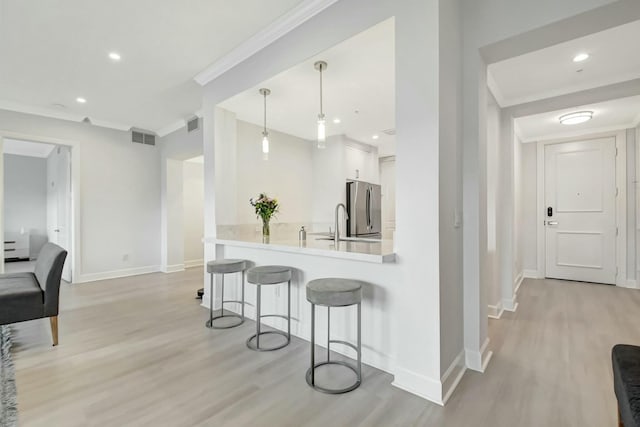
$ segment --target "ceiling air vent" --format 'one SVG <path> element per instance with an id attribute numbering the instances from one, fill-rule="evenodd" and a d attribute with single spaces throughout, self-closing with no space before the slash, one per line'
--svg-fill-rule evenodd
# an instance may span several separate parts
<path id="1" fill-rule="evenodd" d="M 143 144 L 148 145 L 155 145 L 155 135 L 150 133 L 146 133 L 141 131 L 136 130 L 132 130 L 131 134 L 132 136 L 132 142 L 135 143 Z"/>
<path id="2" fill-rule="evenodd" d="M 390 136 L 396 135 L 396 129 L 394 128 L 390 129 L 387 129 L 382 131 L 382 133 L 383 133 Z"/>
<path id="3" fill-rule="evenodd" d="M 194 118 L 187 121 L 187 131 L 190 132 L 197 130 L 199 127 L 199 119 L 198 117 L 194 117 Z"/>

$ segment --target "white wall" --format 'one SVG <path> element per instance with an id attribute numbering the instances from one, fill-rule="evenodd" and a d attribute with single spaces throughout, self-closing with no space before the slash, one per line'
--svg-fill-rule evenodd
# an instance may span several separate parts
<path id="1" fill-rule="evenodd" d="M 4 185 L 5 189 L 4 200 L 4 228 L 5 232 L 19 233 L 23 230 L 30 235 L 30 258 L 35 259 L 47 239 L 47 168 L 46 159 L 8 154 L 4 154 Z"/>
<path id="2" fill-rule="evenodd" d="M 202 240 L 204 236 L 204 177 L 203 164 L 195 162 L 185 161 L 183 165 L 183 205 L 184 263 L 186 267 L 191 267 L 203 264 L 204 250 L 204 246 Z"/>
<path id="3" fill-rule="evenodd" d="M 314 143 L 291 135 L 272 130 L 269 131 L 270 150 L 268 160 L 264 160 L 261 147 L 262 135 L 262 127 L 238 120 L 237 125 L 237 147 L 236 184 L 237 224 L 258 224 L 253 208 L 249 203 L 249 198 L 256 198 L 262 191 L 271 197 L 277 198 L 280 204 L 280 211 L 273 223 L 301 223 L 308 222 L 312 216 L 313 184 L 313 152 L 316 148 Z M 226 209 L 222 204 L 219 209 Z"/>
<path id="4" fill-rule="evenodd" d="M 76 243 L 81 249 L 76 253 L 78 269 L 74 281 L 84 281 L 158 270 L 160 259 L 159 245 L 160 211 L 160 173 L 159 150 L 153 146 L 132 143 L 129 133 L 90 125 L 0 110 L 0 135 L 11 136 L 16 139 L 42 140 L 72 145 L 72 154 L 74 161 L 80 159 L 80 165 L 71 166 L 79 173 L 80 193 L 73 196 L 80 199 L 79 216 L 75 220 L 79 230 Z"/>

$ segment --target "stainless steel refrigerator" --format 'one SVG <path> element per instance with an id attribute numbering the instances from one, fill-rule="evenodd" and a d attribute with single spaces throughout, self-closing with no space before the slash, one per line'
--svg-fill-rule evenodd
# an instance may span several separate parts
<path id="1" fill-rule="evenodd" d="M 348 216 L 347 225 L 347 237 L 361 237 L 380 238 L 381 234 L 381 186 L 379 185 L 366 182 L 353 180 L 347 180 L 346 187 L 346 204 Z"/>

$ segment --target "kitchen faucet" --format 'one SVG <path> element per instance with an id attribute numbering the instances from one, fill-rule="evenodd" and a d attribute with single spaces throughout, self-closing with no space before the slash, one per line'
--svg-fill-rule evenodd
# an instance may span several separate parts
<path id="1" fill-rule="evenodd" d="M 339 230 L 339 210 L 341 206 L 344 210 L 345 219 L 349 220 L 349 216 L 347 212 L 346 207 L 343 203 L 340 203 L 336 205 L 335 212 L 335 223 L 334 242 L 337 249 L 337 247 L 340 239 Z"/>

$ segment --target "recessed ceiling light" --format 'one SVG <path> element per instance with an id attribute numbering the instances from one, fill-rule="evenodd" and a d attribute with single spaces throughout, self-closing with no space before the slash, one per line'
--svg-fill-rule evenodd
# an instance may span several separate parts
<path id="1" fill-rule="evenodd" d="M 333 121 L 333 123 L 337 124 L 341 123 L 341 119 L 339 118 L 334 118 Z"/>
<path id="2" fill-rule="evenodd" d="M 583 123 L 588 121 L 592 119 L 593 115 L 593 111 L 580 111 L 577 112 L 566 114 L 559 117 L 560 123 L 566 125 L 573 125 Z"/>
<path id="3" fill-rule="evenodd" d="M 87 102 L 85 98 L 81 97 L 77 97 L 76 100 L 79 103 L 83 104 Z"/>
<path id="4" fill-rule="evenodd" d="M 579 53 L 581 54 L 577 54 L 573 59 L 573 62 L 581 62 L 587 60 L 590 56 L 589 54 L 585 53 Z"/>
<path id="5" fill-rule="evenodd" d="M 379 139 L 379 135 L 375 134 L 372 136 L 372 139 L 376 140 Z"/>
<path id="6" fill-rule="evenodd" d="M 110 52 L 109 55 L 108 55 L 111 60 L 116 61 L 120 61 L 121 59 L 121 55 L 116 52 Z"/>

